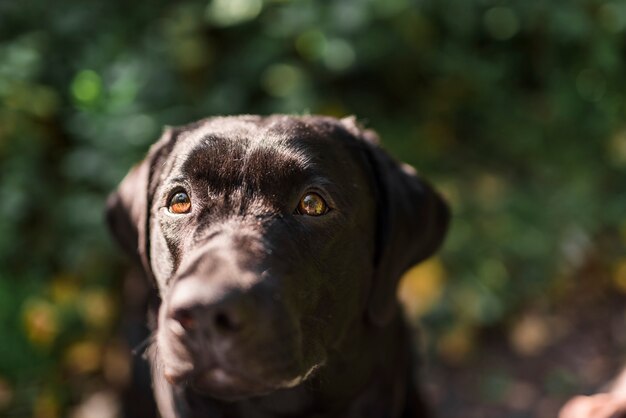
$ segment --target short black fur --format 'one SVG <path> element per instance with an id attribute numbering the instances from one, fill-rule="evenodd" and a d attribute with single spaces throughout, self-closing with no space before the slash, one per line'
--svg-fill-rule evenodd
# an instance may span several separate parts
<path id="1" fill-rule="evenodd" d="M 153 282 L 161 297 L 153 346 L 149 349 L 156 398 L 162 417 L 246 417 L 426 417 L 426 412 L 412 385 L 409 336 L 395 301 L 396 285 L 406 269 L 436 252 L 446 232 L 449 215 L 445 204 L 436 192 L 409 167 L 396 162 L 379 147 L 374 132 L 362 129 L 353 118 L 272 115 L 209 118 L 186 126 L 167 129 L 142 162 L 132 170 L 108 201 L 107 216 L 113 233 Z M 309 192 L 321 196 L 330 208 L 323 216 L 304 216 L 296 210 L 299 200 Z M 177 214 L 168 209 L 168 198 L 183 190 L 192 201 L 189 213 Z"/>

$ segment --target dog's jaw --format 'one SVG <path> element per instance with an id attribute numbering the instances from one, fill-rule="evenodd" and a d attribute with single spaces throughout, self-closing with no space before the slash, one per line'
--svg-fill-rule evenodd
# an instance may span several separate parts
<path id="1" fill-rule="evenodd" d="M 319 370 L 324 366 L 325 360 L 322 361 L 311 366 L 305 373 L 300 375 L 293 379 L 286 381 L 282 382 L 280 386 L 281 389 L 288 389 L 293 388 L 305 382 L 313 376 Z"/>
<path id="2" fill-rule="evenodd" d="M 278 416 L 311 417 L 327 418 L 341 416 L 345 418 L 382 417 L 396 418 L 400 416 L 407 402 L 420 403 L 413 399 L 407 399 L 408 383 L 411 368 L 407 330 L 401 318 L 397 317 L 391 324 L 372 333 L 366 326 L 354 328 L 351 334 L 332 356 L 323 363 L 315 365 L 294 379 L 284 382 L 273 390 L 251 396 L 211 396 L 193 389 L 190 385 L 171 385 L 165 382 L 162 373 L 154 378 L 164 389 L 156 392 L 161 411 L 176 404 L 175 411 L 170 415 L 162 413 L 163 418 L 204 416 L 196 413 L 209 411 L 217 417 L 261 417 L 266 418 Z M 153 357 L 153 370 L 158 368 L 159 359 Z M 187 415 L 184 411 L 190 410 L 188 404 L 193 404 L 193 414 Z M 324 404 L 332 405 L 331 409 L 319 408 Z M 363 367 L 365 358 L 369 367 Z M 414 415 L 421 418 L 427 415 Z"/>
<path id="3" fill-rule="evenodd" d="M 295 327 L 293 331 L 286 333 L 294 340 L 291 344 L 268 333 L 265 340 L 257 340 L 257 348 L 246 347 L 236 341 L 221 349 L 203 338 L 198 346 L 196 341 L 190 341 L 188 334 L 181 324 L 167 315 L 168 308 L 166 300 L 159 309 L 159 325 L 155 338 L 156 354 L 155 361 L 159 363 L 164 379 L 172 385 L 192 390 L 200 395 L 228 401 L 242 400 L 296 387 L 314 376 L 325 364 L 327 353 L 321 345 L 313 343 L 303 344 L 298 320 L 287 321 Z M 269 352 L 281 349 L 285 356 L 284 360 L 274 356 L 259 356 L 258 352 Z M 288 314 L 282 313 L 281 318 L 284 323 Z M 286 352 L 283 347 L 294 347 Z M 275 324 L 275 320 L 268 319 Z"/>

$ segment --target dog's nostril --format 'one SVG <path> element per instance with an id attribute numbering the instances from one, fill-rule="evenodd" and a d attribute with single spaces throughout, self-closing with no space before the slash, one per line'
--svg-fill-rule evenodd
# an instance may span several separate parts
<path id="1" fill-rule="evenodd" d="M 214 317 L 214 324 L 217 330 L 223 332 L 230 332 L 237 331 L 241 329 L 241 323 L 234 316 L 222 311 L 223 312 L 217 312 Z"/>
<path id="2" fill-rule="evenodd" d="M 196 324 L 196 321 L 194 316 L 192 310 L 188 309 L 179 309 L 174 313 L 173 317 L 176 321 L 180 323 L 183 328 L 188 330 L 194 328 Z"/>

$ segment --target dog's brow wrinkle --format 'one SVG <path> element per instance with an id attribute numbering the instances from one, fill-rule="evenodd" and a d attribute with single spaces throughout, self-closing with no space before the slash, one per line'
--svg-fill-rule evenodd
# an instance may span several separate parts
<path id="1" fill-rule="evenodd" d="M 171 179 L 171 182 L 176 183 L 182 183 L 186 181 L 186 178 L 182 176 L 178 176 Z"/>

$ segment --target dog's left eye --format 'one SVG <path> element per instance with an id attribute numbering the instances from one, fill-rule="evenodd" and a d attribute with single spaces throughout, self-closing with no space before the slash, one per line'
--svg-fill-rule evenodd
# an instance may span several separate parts
<path id="1" fill-rule="evenodd" d="M 191 208 L 191 203 L 188 193 L 181 191 L 174 194 L 170 199 L 168 204 L 168 208 L 171 213 L 180 214 L 188 213 Z"/>
<path id="2" fill-rule="evenodd" d="M 312 216 L 320 216 L 328 212 L 328 206 L 326 202 L 319 194 L 315 193 L 308 193 L 302 197 L 298 205 L 297 212 L 298 214 Z"/>

